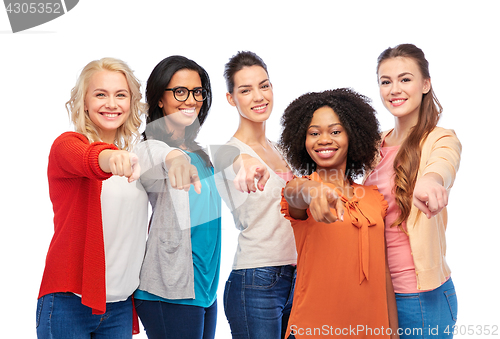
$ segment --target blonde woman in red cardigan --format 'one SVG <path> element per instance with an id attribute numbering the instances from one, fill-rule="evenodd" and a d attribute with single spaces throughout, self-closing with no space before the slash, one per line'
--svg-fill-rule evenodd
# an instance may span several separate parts
<path id="1" fill-rule="evenodd" d="M 147 221 L 147 195 L 141 186 L 133 182 L 141 175 L 137 157 L 129 151 L 138 137 L 144 105 L 141 101 L 140 84 L 129 67 L 123 61 L 111 58 L 104 58 L 89 63 L 83 70 L 66 105 L 77 132 L 65 132 L 54 141 L 49 155 L 48 172 L 49 190 L 54 212 L 54 233 L 48 252 L 38 300 L 36 321 L 38 338 L 93 338 L 97 336 L 122 339 L 132 337 L 133 317 L 132 295 L 139 283 L 139 273 L 145 248 Z M 167 163 L 182 169 L 191 166 L 180 151 L 174 150 L 167 155 Z M 182 173 L 176 179 L 177 186 L 183 188 Z"/>

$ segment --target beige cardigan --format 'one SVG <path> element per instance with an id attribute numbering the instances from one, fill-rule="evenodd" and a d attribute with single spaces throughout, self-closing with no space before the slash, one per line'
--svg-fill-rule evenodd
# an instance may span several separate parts
<path id="1" fill-rule="evenodd" d="M 429 219 L 416 207 L 412 206 L 407 222 L 410 244 L 417 277 L 417 289 L 422 290 L 430 290 L 439 287 L 450 275 L 451 271 L 446 262 L 446 242 L 445 233 L 447 225 L 447 209 L 445 208 L 437 215 Z M 417 179 L 428 173 L 437 173 L 443 178 L 444 186 L 449 192 L 454 182 L 459 166 L 461 154 L 461 144 L 453 130 L 436 127 L 429 135 L 422 146 L 421 159 Z M 381 134 L 383 138 L 391 131 L 387 131 Z M 367 173 L 366 178 L 371 173 Z"/>

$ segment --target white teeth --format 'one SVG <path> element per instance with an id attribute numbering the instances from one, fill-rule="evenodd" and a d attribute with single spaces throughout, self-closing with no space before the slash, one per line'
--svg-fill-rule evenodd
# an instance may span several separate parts
<path id="1" fill-rule="evenodd" d="M 110 113 L 112 114 L 108 113 L 103 113 L 104 116 L 109 118 L 113 118 L 118 116 L 120 114 L 118 113 Z"/>
<path id="2" fill-rule="evenodd" d="M 404 99 L 399 99 L 401 100 L 395 100 L 391 101 L 393 104 L 397 104 L 401 103 L 405 101 Z"/>
<path id="3" fill-rule="evenodd" d="M 264 105 L 255 107 L 251 108 L 254 110 L 261 110 L 265 108 L 266 106 L 267 105 Z"/>
<path id="4" fill-rule="evenodd" d="M 180 111 L 184 113 L 191 114 L 195 112 L 195 109 L 180 109 Z"/>
<path id="5" fill-rule="evenodd" d="M 332 150 L 324 150 L 322 151 L 317 152 L 319 153 L 330 153 L 334 151 Z"/>

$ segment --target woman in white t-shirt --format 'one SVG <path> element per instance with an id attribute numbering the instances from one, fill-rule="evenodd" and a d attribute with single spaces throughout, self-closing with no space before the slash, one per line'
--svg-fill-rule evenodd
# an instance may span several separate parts
<path id="1" fill-rule="evenodd" d="M 229 103 L 236 108 L 240 116 L 239 127 L 231 139 L 217 151 L 214 159 L 217 175 L 219 193 L 233 214 L 235 225 L 240 231 L 237 250 L 234 258 L 233 269 L 226 283 L 224 295 L 224 310 L 230 326 L 233 338 L 282 338 L 285 334 L 292 304 L 296 259 L 296 252 L 293 232 L 289 222 L 280 213 L 281 190 L 294 175 L 273 142 L 268 140 L 265 134 L 267 120 L 272 112 L 273 104 L 273 90 L 264 61 L 253 52 L 239 52 L 226 63 L 224 73 L 228 92 L 226 96 Z"/>
<path id="2" fill-rule="evenodd" d="M 139 285 L 139 275 L 145 251 L 148 220 L 148 197 L 141 183 L 137 181 L 141 171 L 136 154 L 129 153 L 139 136 L 138 131 L 145 108 L 141 101 L 140 83 L 126 63 L 116 58 L 105 58 L 87 63 L 71 92 L 71 97 L 66 105 L 76 132 L 65 132 L 56 139 L 51 148 L 47 170 L 50 196 L 54 212 L 54 234 L 48 250 L 36 310 L 37 338 L 91 338 L 98 337 L 131 339 L 133 332 L 138 330 L 138 319 L 133 314 L 132 294 Z M 182 187 L 190 182 L 183 182 L 182 168 L 190 165 L 187 160 L 177 162 L 168 168 L 179 175 L 172 179 Z M 168 159 L 177 158 L 180 151 L 164 153 Z"/>

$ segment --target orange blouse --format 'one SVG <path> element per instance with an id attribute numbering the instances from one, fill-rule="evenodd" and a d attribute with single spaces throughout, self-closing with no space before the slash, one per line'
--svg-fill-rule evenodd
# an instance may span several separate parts
<path id="1" fill-rule="evenodd" d="M 386 291 L 384 228 L 384 219 L 388 205 L 375 186 L 365 186 L 353 184 L 355 197 L 349 200 L 336 190 L 344 203 L 344 222 L 338 221 L 332 224 L 316 222 L 307 210 L 308 219 L 304 220 L 293 219 L 289 213 L 287 201 L 282 197 L 281 207 L 285 217 L 291 221 L 294 232 L 298 257 L 296 282 L 292 310 L 288 325 L 287 338 L 291 333 L 297 338 L 322 338 L 326 336 L 340 336 L 348 338 L 389 338 L 389 324 Z M 322 182 L 318 174 L 314 172 L 308 179 Z M 325 184 L 335 189 L 333 185 Z"/>

